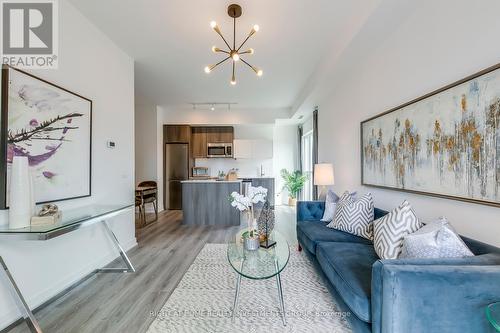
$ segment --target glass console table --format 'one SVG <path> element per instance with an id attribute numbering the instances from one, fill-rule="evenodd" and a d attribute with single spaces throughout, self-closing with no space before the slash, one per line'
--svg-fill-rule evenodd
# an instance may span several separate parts
<path id="1" fill-rule="evenodd" d="M 106 221 L 111 218 L 120 214 L 134 206 L 131 203 L 126 205 L 91 205 L 62 211 L 62 221 L 56 224 L 41 226 L 35 226 L 19 229 L 11 229 L 7 226 L 0 226 L 0 241 L 13 240 L 22 240 L 45 241 L 75 231 L 84 227 L 99 223 L 103 225 L 105 231 L 117 249 L 126 267 L 122 268 L 103 268 L 97 269 L 91 274 L 100 273 L 132 273 L 136 271 L 118 240 Z M 18 306 L 32 332 L 41 333 L 42 331 L 38 323 L 9 270 L 8 266 L 0 255 L 0 268 L 4 271 L 7 278 L 7 283 Z"/>

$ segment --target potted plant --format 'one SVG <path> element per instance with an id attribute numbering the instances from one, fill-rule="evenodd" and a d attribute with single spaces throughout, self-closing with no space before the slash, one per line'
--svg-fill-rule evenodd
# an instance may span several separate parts
<path id="1" fill-rule="evenodd" d="M 247 220 L 248 230 L 242 234 L 245 249 L 250 250 L 258 250 L 260 243 L 256 220 L 254 216 L 254 209 L 253 205 L 261 202 L 265 202 L 268 190 L 262 187 L 255 187 L 249 186 L 247 196 L 232 191 L 230 200 L 232 206 L 236 208 L 241 212 L 247 213 Z"/>
<path id="2" fill-rule="evenodd" d="M 289 197 L 288 204 L 291 206 L 295 206 L 296 204 L 298 194 L 299 194 L 308 178 L 308 176 L 303 174 L 301 171 L 297 170 L 292 173 L 285 169 L 281 169 L 281 176 L 285 183 L 281 191 L 288 190 Z"/>

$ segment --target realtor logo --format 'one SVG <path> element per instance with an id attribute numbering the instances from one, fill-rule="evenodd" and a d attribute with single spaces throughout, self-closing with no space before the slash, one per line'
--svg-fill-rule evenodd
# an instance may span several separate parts
<path id="1" fill-rule="evenodd" d="M 57 0 L 33 0 L 29 1 L 13 0 L 0 0 L 1 6 L 2 29 L 1 36 L 1 49 L 2 63 L 19 68 L 45 69 L 52 68 L 57 68 L 58 24 Z"/>

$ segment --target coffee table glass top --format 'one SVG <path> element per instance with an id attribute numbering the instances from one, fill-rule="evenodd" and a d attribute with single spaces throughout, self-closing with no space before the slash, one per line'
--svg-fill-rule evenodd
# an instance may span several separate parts
<path id="1" fill-rule="evenodd" d="M 228 245 L 227 254 L 229 262 L 235 271 L 239 274 L 247 278 L 254 279 L 268 279 L 278 274 L 284 269 L 288 262 L 290 254 L 289 245 L 285 238 L 277 232 L 273 231 L 270 238 L 276 241 L 276 245 L 268 249 L 260 247 L 258 250 L 251 251 L 244 249 L 242 237 L 241 236 L 247 229 L 245 228 L 236 233 L 231 239 Z"/>
<path id="2" fill-rule="evenodd" d="M 496 302 L 498 303 L 493 303 L 487 306 L 486 310 L 486 314 L 488 319 L 491 324 L 496 330 L 500 332 L 500 302 Z"/>

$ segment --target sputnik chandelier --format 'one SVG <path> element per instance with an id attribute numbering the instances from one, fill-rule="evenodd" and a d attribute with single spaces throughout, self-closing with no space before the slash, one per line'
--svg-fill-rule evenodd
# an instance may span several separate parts
<path id="1" fill-rule="evenodd" d="M 222 34 L 220 29 L 216 22 L 212 21 L 210 24 L 216 33 L 221 37 L 228 49 L 221 49 L 215 46 L 211 47 L 214 53 L 223 53 L 227 55 L 224 59 L 215 64 L 211 65 L 205 67 L 205 72 L 208 74 L 216 67 L 230 59 L 232 60 L 232 77 L 230 83 L 236 85 L 235 68 L 237 62 L 241 61 L 252 69 L 259 77 L 263 75 L 263 70 L 251 65 L 240 56 L 247 54 L 251 55 L 255 51 L 251 48 L 245 51 L 240 51 L 245 44 L 255 33 L 259 31 L 259 25 L 254 25 L 249 34 L 239 47 L 236 47 L 236 18 L 240 17 L 242 13 L 241 6 L 234 4 L 228 5 L 228 15 L 233 18 L 233 39 L 232 48 Z"/>

